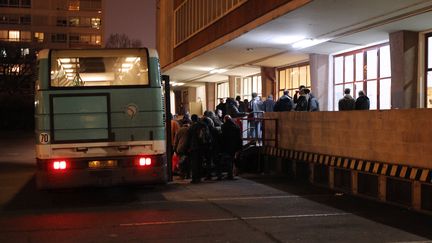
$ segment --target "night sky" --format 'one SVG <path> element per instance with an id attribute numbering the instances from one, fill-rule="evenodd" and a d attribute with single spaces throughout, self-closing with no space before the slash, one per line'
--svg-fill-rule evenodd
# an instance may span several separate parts
<path id="1" fill-rule="evenodd" d="M 105 23 L 105 41 L 111 33 L 124 33 L 132 39 L 140 39 L 144 47 L 149 47 L 156 48 L 156 0 L 106 0 Z"/>

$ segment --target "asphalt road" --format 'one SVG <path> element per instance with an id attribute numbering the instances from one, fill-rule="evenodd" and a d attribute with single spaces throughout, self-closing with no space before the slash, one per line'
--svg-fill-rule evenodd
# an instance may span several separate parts
<path id="1" fill-rule="evenodd" d="M 34 182 L 34 153 L 31 133 L 3 132 L 0 138 L 0 242 L 196 242 L 426 242 L 432 239 L 432 217 L 416 213 L 403 208 L 395 207 L 330 191 L 286 178 L 257 175 L 248 175 L 233 181 L 212 181 L 199 184 L 191 184 L 187 181 L 177 180 L 165 186 L 147 186 L 73 189 L 50 191 L 37 191 Z"/>

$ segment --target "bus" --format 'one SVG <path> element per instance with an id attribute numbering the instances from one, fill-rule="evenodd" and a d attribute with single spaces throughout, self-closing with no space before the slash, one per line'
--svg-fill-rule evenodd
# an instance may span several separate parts
<path id="1" fill-rule="evenodd" d="M 37 171 L 35 176 L 38 189 L 46 189 L 91 186 L 106 186 L 124 184 L 166 183 L 168 179 L 167 170 L 163 93 L 158 55 L 154 49 L 140 48 L 138 49 L 89 49 L 41 50 L 38 54 L 38 76 L 35 87 L 35 127 Z"/>

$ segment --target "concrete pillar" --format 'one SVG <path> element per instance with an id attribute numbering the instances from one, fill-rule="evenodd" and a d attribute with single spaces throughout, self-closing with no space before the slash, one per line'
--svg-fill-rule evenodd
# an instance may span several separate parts
<path id="1" fill-rule="evenodd" d="M 229 76 L 229 97 L 233 98 L 237 97 L 235 95 L 236 86 L 235 88 L 235 76 Z"/>
<path id="2" fill-rule="evenodd" d="M 330 166 L 329 169 L 329 187 L 330 189 L 334 189 L 334 167 Z"/>
<path id="3" fill-rule="evenodd" d="M 332 98 L 332 89 L 329 89 L 329 55 L 314 54 L 310 54 L 309 57 L 310 66 L 311 82 L 311 91 L 315 96 L 318 100 L 320 104 L 320 110 L 324 111 L 328 110 L 329 102 Z"/>
<path id="4" fill-rule="evenodd" d="M 268 67 L 261 67 L 261 71 L 262 91 L 262 97 L 266 97 L 271 94 L 275 97 L 277 96 L 276 91 L 276 68 Z"/>
<path id="5" fill-rule="evenodd" d="M 354 195 L 358 194 L 358 172 L 356 171 L 351 171 L 351 191 Z"/>
<path id="6" fill-rule="evenodd" d="M 378 178 L 378 199 L 381 201 L 386 201 L 386 176 L 382 175 L 379 175 Z"/>
<path id="7" fill-rule="evenodd" d="M 206 98 L 207 110 L 211 110 L 214 111 L 217 104 L 219 104 L 219 102 L 214 99 L 216 99 L 215 94 L 216 96 L 216 90 L 215 92 L 216 87 L 216 83 L 206 83 Z"/>
<path id="8" fill-rule="evenodd" d="M 309 177 L 309 181 L 310 183 L 314 183 L 314 175 L 315 171 L 314 170 L 315 168 L 313 163 L 309 163 L 309 166 L 308 164 L 310 172 Z"/>
<path id="9" fill-rule="evenodd" d="M 412 207 L 416 210 L 421 210 L 421 183 L 418 181 L 414 181 L 412 184 Z"/>
<path id="10" fill-rule="evenodd" d="M 399 31 L 390 34 L 391 69 L 392 82 L 391 89 L 391 104 L 392 108 L 406 109 L 411 108 L 417 108 L 418 86 L 417 82 L 418 78 L 418 32 L 406 31 Z"/>

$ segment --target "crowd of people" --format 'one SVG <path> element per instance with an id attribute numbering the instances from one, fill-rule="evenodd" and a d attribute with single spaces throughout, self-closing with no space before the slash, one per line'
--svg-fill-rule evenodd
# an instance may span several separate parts
<path id="1" fill-rule="evenodd" d="M 225 115 L 222 119 L 212 111 L 205 111 L 204 116 L 200 118 L 195 114 L 189 117 L 189 114 L 185 114 L 183 118 L 178 121 L 172 120 L 172 124 L 177 124 L 172 127 L 173 150 L 178 157 L 179 161 L 177 170 L 181 177 L 187 179 L 192 178 L 191 183 L 200 183 L 203 177 L 206 180 L 212 180 L 215 175 L 217 180 L 222 180 L 226 172 L 226 179 L 230 180 L 234 180 L 234 161 L 237 159 L 242 146 L 241 130 L 230 115 Z"/>
<path id="2" fill-rule="evenodd" d="M 219 180 L 223 179 L 223 175 L 226 171 L 226 179 L 234 179 L 235 160 L 238 158 L 243 145 L 241 124 L 237 118 L 241 118 L 248 117 L 247 122 L 248 137 L 257 139 L 261 138 L 261 120 L 264 112 L 308 111 L 313 112 L 320 110 L 318 100 L 303 84 L 295 93 L 293 99 L 287 90 L 283 92 L 283 95 L 275 102 L 271 94 L 264 100 L 254 92 L 251 101 L 246 99 L 242 101 L 240 96 L 233 98 L 220 99 L 220 103 L 216 107 L 215 111 L 205 111 L 203 116 L 200 119 L 195 113 L 191 116 L 187 112 L 179 121 L 171 119 L 173 150 L 179 161 L 177 170 L 182 178 L 191 178 L 193 183 L 199 183 L 203 178 L 206 180 L 212 180 L 214 176 Z M 346 88 L 344 92 L 345 96 L 339 100 L 339 110 L 368 110 L 370 105 L 369 99 L 363 91 L 359 91 L 357 100 L 350 95 L 350 89 Z"/>

